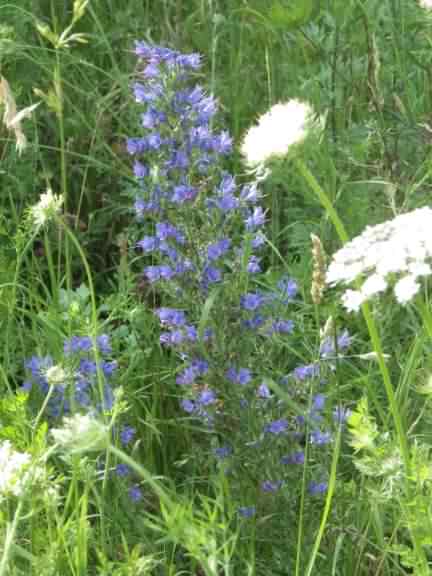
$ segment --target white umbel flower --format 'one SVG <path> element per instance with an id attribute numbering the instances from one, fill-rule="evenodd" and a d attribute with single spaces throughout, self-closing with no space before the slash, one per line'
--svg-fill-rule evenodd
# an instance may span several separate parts
<path id="1" fill-rule="evenodd" d="M 10 441 L 7 440 L 0 443 L 0 500 L 10 495 L 19 496 L 22 494 L 25 484 L 28 479 L 28 475 L 26 472 L 29 468 L 31 461 L 31 457 L 29 454 L 20 452 L 14 450 Z"/>
<path id="2" fill-rule="evenodd" d="M 52 429 L 51 433 L 56 444 L 62 447 L 65 451 L 73 453 L 100 451 L 105 449 L 108 444 L 108 428 L 96 418 L 90 414 L 83 415 L 78 413 L 70 417 L 64 417 L 63 422 L 63 427 L 58 429 Z"/>
<path id="3" fill-rule="evenodd" d="M 58 195 L 54 195 L 51 189 L 48 189 L 47 192 L 42 194 L 38 203 L 30 208 L 30 215 L 37 228 L 44 226 L 55 214 L 60 212 L 61 207 L 63 203 L 63 197 Z"/>
<path id="4" fill-rule="evenodd" d="M 300 142 L 304 139 L 313 123 L 313 111 L 309 104 L 295 100 L 291 100 L 285 103 L 278 103 L 258 119 L 258 124 L 249 128 L 243 140 L 240 150 L 245 159 L 247 165 L 253 168 L 262 165 L 272 157 L 284 157 L 291 146 Z"/>
<path id="5" fill-rule="evenodd" d="M 326 284 L 333 286 L 339 284 L 349 285 L 356 279 L 359 284 L 355 290 L 348 289 L 342 297 L 343 305 L 350 311 L 357 311 L 364 301 L 386 290 L 389 285 L 393 286 L 395 296 L 399 303 L 406 304 L 417 294 L 420 288 L 419 278 L 432 274 L 432 209 L 426 206 L 396 217 L 381 224 L 367 227 L 364 232 L 345 245 L 334 256 L 327 271 Z"/>
<path id="6" fill-rule="evenodd" d="M 432 10 L 432 0 L 419 0 L 419 6 L 427 10 Z"/>

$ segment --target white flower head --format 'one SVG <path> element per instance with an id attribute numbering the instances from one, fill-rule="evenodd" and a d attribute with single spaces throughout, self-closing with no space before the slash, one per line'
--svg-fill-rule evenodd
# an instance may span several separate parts
<path id="1" fill-rule="evenodd" d="M 29 468 L 31 463 L 31 457 L 29 454 L 16 451 L 12 448 L 11 442 L 7 440 L 0 443 L 0 500 L 10 495 L 19 496 L 22 494 L 25 484 L 28 479 L 26 472 Z"/>
<path id="2" fill-rule="evenodd" d="M 63 202 L 63 197 L 58 195 L 54 195 L 51 189 L 48 189 L 47 192 L 42 194 L 38 203 L 30 208 L 30 215 L 37 228 L 44 226 L 55 214 L 59 213 Z"/>
<path id="3" fill-rule="evenodd" d="M 427 10 L 432 10 L 432 0 L 419 0 L 419 6 Z"/>
<path id="4" fill-rule="evenodd" d="M 313 118 L 314 114 L 309 104 L 295 100 L 291 100 L 285 103 L 278 103 L 258 119 L 258 124 L 249 128 L 242 142 L 240 150 L 245 158 L 246 164 L 253 168 L 259 168 L 272 157 L 284 157 L 288 152 L 290 147 L 303 141 L 314 122 Z"/>
<path id="5" fill-rule="evenodd" d="M 417 281 L 417 276 L 409 275 L 402 278 L 395 284 L 394 291 L 397 299 L 400 304 L 405 304 L 409 301 L 416 295 L 420 288 L 420 285 Z"/>
<path id="6" fill-rule="evenodd" d="M 109 428 L 92 415 L 88 414 L 83 415 L 78 413 L 70 417 L 64 417 L 63 422 L 63 427 L 58 429 L 52 429 L 51 433 L 55 442 L 61 446 L 66 451 L 73 453 L 80 453 L 104 450 L 108 444 L 108 436 Z"/>
<path id="7" fill-rule="evenodd" d="M 47 381 L 49 386 L 56 386 L 62 384 L 64 384 L 67 379 L 67 375 L 65 371 L 61 365 L 55 365 L 48 368 L 45 373 L 45 377 Z"/>
<path id="8" fill-rule="evenodd" d="M 356 290 L 348 289 L 342 297 L 343 305 L 350 311 L 357 311 L 363 302 L 392 286 L 397 300 L 400 304 L 406 304 L 417 294 L 421 286 L 418 279 L 432 274 L 432 236 L 430 232 L 432 228 L 432 209 L 426 206 L 396 217 L 377 226 L 369 226 L 358 236 L 344 246 L 334 255 L 326 274 L 326 283 L 333 286 L 339 284 L 349 286 L 357 279 Z"/>

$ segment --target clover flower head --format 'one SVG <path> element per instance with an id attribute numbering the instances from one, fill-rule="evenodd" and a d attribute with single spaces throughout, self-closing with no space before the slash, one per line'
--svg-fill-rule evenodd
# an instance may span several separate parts
<path id="1" fill-rule="evenodd" d="M 278 103 L 258 119 L 258 124 L 249 128 L 241 145 L 241 152 L 245 159 L 247 165 L 253 168 L 263 164 L 273 157 L 283 157 L 288 153 L 291 146 L 304 140 L 313 122 L 313 112 L 309 104 L 294 99 L 284 103 Z"/>
<path id="2" fill-rule="evenodd" d="M 52 219 L 55 214 L 59 213 L 63 202 L 63 196 L 53 194 L 51 189 L 48 189 L 45 193 L 41 194 L 39 202 L 30 208 L 30 216 L 37 228 L 43 227 L 48 221 Z"/>
<path id="3" fill-rule="evenodd" d="M 430 234 L 432 223 L 432 209 L 426 206 L 396 217 L 383 223 L 373 226 L 369 226 L 358 236 L 346 244 L 334 255 L 327 272 L 326 283 L 331 286 L 342 284 L 349 287 L 356 279 L 358 283 L 355 290 L 348 288 L 342 296 L 342 303 L 348 311 L 357 311 L 365 301 L 392 286 L 397 300 L 401 304 L 406 304 L 417 294 L 421 286 L 419 282 L 420 277 L 432 274 L 432 240 Z"/>

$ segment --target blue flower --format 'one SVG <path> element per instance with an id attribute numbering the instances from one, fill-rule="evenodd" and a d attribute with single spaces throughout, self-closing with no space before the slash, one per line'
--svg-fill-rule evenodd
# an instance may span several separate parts
<path id="1" fill-rule="evenodd" d="M 313 398 L 311 409 L 315 411 L 323 410 L 326 400 L 326 395 L 319 393 L 321 394 L 316 394 Z"/>
<path id="2" fill-rule="evenodd" d="M 202 375 L 207 373 L 209 369 L 209 366 L 207 361 L 200 359 L 194 359 L 191 364 L 193 368 L 197 373 L 197 374 Z"/>
<path id="3" fill-rule="evenodd" d="M 131 155 L 141 154 L 146 151 L 148 147 L 147 142 L 147 140 L 142 138 L 128 138 L 126 144 L 127 148 L 127 152 Z"/>
<path id="4" fill-rule="evenodd" d="M 280 419 L 271 422 L 265 426 L 264 431 L 275 435 L 278 435 L 285 432 L 287 430 L 288 426 L 288 421 L 285 419 Z"/>
<path id="5" fill-rule="evenodd" d="M 236 384 L 245 385 L 250 382 L 251 378 L 252 378 L 250 370 L 246 368 L 241 368 L 237 371 L 234 367 L 230 367 L 225 374 L 227 379 Z"/>
<path id="6" fill-rule="evenodd" d="M 160 203 L 154 200 L 149 201 L 145 201 L 141 198 L 137 198 L 134 204 L 134 208 L 137 219 L 142 219 L 145 213 L 154 213 L 159 212 L 160 208 Z"/>
<path id="7" fill-rule="evenodd" d="M 257 392 L 257 396 L 260 398 L 267 399 L 272 397 L 270 390 L 266 384 L 264 383 L 262 383 L 258 388 Z"/>
<path id="8" fill-rule="evenodd" d="M 298 451 L 286 456 L 282 457 L 281 459 L 281 463 L 284 464 L 304 464 L 305 460 L 305 456 L 303 451 Z"/>
<path id="9" fill-rule="evenodd" d="M 182 184 L 175 187 L 173 195 L 171 197 L 171 201 L 176 204 L 181 204 L 187 201 L 191 201 L 195 199 L 198 193 L 198 190 L 191 186 Z"/>
<path id="10" fill-rule="evenodd" d="M 160 242 L 159 238 L 152 236 L 144 236 L 143 239 L 137 242 L 137 247 L 141 248 L 144 252 L 149 253 L 158 249 L 160 244 Z"/>
<path id="11" fill-rule="evenodd" d="M 196 407 L 194 402 L 189 399 L 184 399 L 181 401 L 181 405 L 184 410 L 188 413 L 192 414 L 195 411 Z"/>
<path id="12" fill-rule="evenodd" d="M 226 253 L 229 249 L 231 245 L 231 240 L 228 238 L 222 238 L 216 242 L 209 245 L 207 249 L 207 256 L 209 261 L 217 260 Z"/>
<path id="13" fill-rule="evenodd" d="M 125 477 L 129 475 L 130 475 L 131 471 L 129 467 L 125 464 L 121 463 L 116 466 L 115 471 L 116 475 L 120 477 Z"/>
<path id="14" fill-rule="evenodd" d="M 162 279 L 167 280 L 171 279 L 175 274 L 174 270 L 170 266 L 164 265 L 158 266 L 147 266 L 144 270 L 144 274 L 151 283 L 155 282 Z"/>
<path id="15" fill-rule="evenodd" d="M 196 370 L 195 370 L 193 366 L 189 366 L 181 372 L 176 378 L 176 383 L 180 385 L 188 385 L 193 384 L 198 375 Z"/>
<path id="16" fill-rule="evenodd" d="M 156 224 L 156 236 L 161 240 L 166 240 L 170 238 L 174 238 L 179 244 L 185 244 L 185 239 L 184 234 L 169 222 L 160 222 Z"/>
<path id="17" fill-rule="evenodd" d="M 226 155 L 232 151 L 232 145 L 233 141 L 231 137 L 228 132 L 224 131 L 217 136 L 213 139 L 213 148 L 215 152 L 222 155 Z"/>
<path id="18" fill-rule="evenodd" d="M 186 323 L 186 318 L 185 313 L 183 310 L 172 308 L 163 307 L 156 310 L 155 313 L 159 318 L 162 325 L 173 326 L 184 326 Z"/>
<path id="19" fill-rule="evenodd" d="M 282 486 L 282 482 L 281 480 L 275 481 L 267 480 L 263 482 L 262 481 L 261 487 L 263 492 L 269 493 L 273 493 L 278 491 L 281 487 Z"/>
<path id="20" fill-rule="evenodd" d="M 134 485 L 129 488 L 128 493 L 129 497 L 132 501 L 136 503 L 142 500 L 143 496 L 142 492 L 139 486 L 138 485 Z"/>
<path id="21" fill-rule="evenodd" d="M 253 238 L 251 244 L 252 248 L 255 249 L 256 249 L 264 245 L 265 243 L 265 237 L 260 230 Z"/>
<path id="22" fill-rule="evenodd" d="M 143 72 L 143 76 L 148 79 L 155 78 L 159 76 L 160 72 L 158 65 L 154 62 L 150 62 L 145 68 Z"/>
<path id="23" fill-rule="evenodd" d="M 246 507 L 239 507 L 238 510 L 238 514 L 243 517 L 248 518 L 255 516 L 256 512 L 256 507 L 254 506 L 250 506 Z"/>
<path id="24" fill-rule="evenodd" d="M 326 431 L 322 432 L 318 430 L 315 430 L 310 433 L 310 440 L 311 444 L 316 445 L 325 445 L 331 442 L 332 440 L 332 435 L 331 433 Z"/>
<path id="25" fill-rule="evenodd" d="M 149 171 L 148 167 L 144 165 L 140 162 L 137 160 L 135 160 L 133 169 L 135 177 L 139 179 L 147 177 L 149 173 Z"/>
<path id="26" fill-rule="evenodd" d="M 133 440 L 136 434 L 136 430 L 134 427 L 128 426 L 123 426 L 120 432 L 120 440 L 121 442 L 124 446 L 130 444 Z"/>
<path id="27" fill-rule="evenodd" d="M 208 265 L 204 267 L 202 275 L 202 283 L 205 288 L 210 284 L 213 284 L 221 281 L 222 277 L 222 272 L 217 268 L 213 266 Z"/>
<path id="28" fill-rule="evenodd" d="M 253 330 L 258 328 L 263 325 L 265 321 L 265 317 L 260 314 L 255 314 L 252 318 L 248 319 L 242 321 L 242 325 L 247 328 Z"/>
<path id="29" fill-rule="evenodd" d="M 245 222 L 246 230 L 252 231 L 261 226 L 265 223 L 265 214 L 262 208 L 259 206 L 254 208 L 253 212 L 246 218 Z"/>
<path id="30" fill-rule="evenodd" d="M 291 320 L 275 320 L 277 321 L 273 321 L 269 330 L 270 334 L 274 333 L 287 334 L 291 333 L 294 329 L 294 322 Z"/>
<path id="31" fill-rule="evenodd" d="M 314 363 L 312 364 L 299 366 L 295 368 L 292 374 L 295 379 L 299 381 L 303 381 L 307 379 L 315 377 L 319 374 L 319 364 Z"/>
<path id="32" fill-rule="evenodd" d="M 253 311 L 263 305 L 265 298 L 262 294 L 258 293 L 248 293 L 240 297 L 240 302 L 242 308 L 246 310 Z"/>
<path id="33" fill-rule="evenodd" d="M 206 406 L 214 404 L 217 400 L 216 395 L 214 391 L 210 389 L 203 389 L 198 396 L 197 401 L 201 406 Z"/>
<path id="34" fill-rule="evenodd" d="M 320 347 L 320 357 L 325 358 L 332 356 L 336 354 L 336 349 L 335 345 L 334 338 L 328 336 L 322 343 Z M 352 338 L 346 329 L 336 338 L 337 347 L 338 351 L 342 351 L 350 346 L 352 342 Z"/>
<path id="35" fill-rule="evenodd" d="M 322 481 L 320 482 L 311 482 L 308 487 L 309 493 L 312 495 L 325 494 L 323 493 L 327 492 L 328 487 L 328 483 L 326 481 Z"/>
<path id="36" fill-rule="evenodd" d="M 294 299 L 297 294 L 298 290 L 298 286 L 296 282 L 292 279 L 288 277 L 282 277 L 277 284 L 277 288 L 279 292 L 279 296 L 284 304 L 288 303 Z"/>
<path id="37" fill-rule="evenodd" d="M 248 203 L 254 204 L 260 199 L 260 195 L 256 181 L 253 183 L 247 184 L 242 187 L 240 194 L 240 199 Z"/>
<path id="38" fill-rule="evenodd" d="M 247 266 L 247 272 L 251 274 L 261 273 L 260 261 L 260 258 L 254 255 L 252 255 L 249 260 Z"/>
<path id="39" fill-rule="evenodd" d="M 232 448 L 229 446 L 222 446 L 214 449 L 213 454 L 220 460 L 222 460 L 228 457 L 232 454 Z"/>
<path id="40" fill-rule="evenodd" d="M 69 339 L 65 340 L 64 345 L 64 351 L 67 355 L 80 352 L 89 352 L 92 348 L 92 341 L 90 337 L 86 336 L 84 337 L 74 336 Z"/>

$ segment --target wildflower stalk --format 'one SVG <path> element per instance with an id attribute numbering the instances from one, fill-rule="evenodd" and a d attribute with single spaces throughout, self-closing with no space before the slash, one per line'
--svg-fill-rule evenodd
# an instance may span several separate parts
<path id="1" fill-rule="evenodd" d="M 307 466 L 309 454 L 309 443 L 306 441 L 304 452 L 304 460 L 302 476 L 302 480 L 300 502 L 300 506 L 298 524 L 297 542 L 296 551 L 296 557 L 295 576 L 300 576 L 301 561 L 303 550 L 302 546 L 303 544 L 303 533 L 304 513 L 304 509 L 307 487 L 307 472 L 308 466 Z M 309 437 L 309 425 L 307 425 L 306 432 L 306 437 Z M 309 407 L 310 409 L 310 402 Z"/>
<path id="2" fill-rule="evenodd" d="M 405 490 L 407 498 L 411 500 L 413 496 L 413 491 L 410 483 L 411 473 L 411 467 L 410 454 L 407 436 L 387 366 L 385 360 L 380 337 L 374 320 L 367 302 L 363 302 L 361 306 L 363 316 L 365 320 L 372 343 L 374 349 L 377 355 L 377 359 L 379 366 L 385 389 L 403 460 L 405 469 Z M 308 168 L 301 159 L 296 158 L 295 162 L 299 171 L 311 188 L 327 212 L 343 245 L 349 241 L 349 236 L 331 201 Z M 409 520 L 408 524 L 416 554 L 416 556 L 426 570 L 428 566 L 425 553 L 417 537 L 415 529 L 410 526 L 411 522 Z M 308 570 L 306 574 L 309 575 L 313 566 L 310 561 Z"/>
<path id="3" fill-rule="evenodd" d="M 44 230 L 44 244 L 45 254 L 47 258 L 48 270 L 50 278 L 52 295 L 55 301 L 59 300 L 58 299 L 58 290 L 59 282 L 57 281 L 52 254 L 51 248 L 46 230 Z"/>
<path id="4" fill-rule="evenodd" d="M 319 529 L 314 544 L 311 556 L 307 568 L 305 572 L 305 576 L 311 576 L 324 533 L 327 524 L 327 520 L 330 512 L 334 491 L 335 491 L 336 481 L 337 466 L 340 453 L 341 441 L 341 435 L 342 427 L 340 422 L 338 429 L 331 467 L 327 493 L 324 508 L 322 515 Z M 298 574 L 296 565 L 296 576 Z"/>
<path id="5" fill-rule="evenodd" d="M 300 173 L 310 187 L 317 196 L 330 218 L 343 244 L 349 241 L 349 237 L 342 222 L 339 217 L 332 203 L 313 175 L 302 160 L 299 158 L 295 158 L 296 165 Z"/>
<path id="6" fill-rule="evenodd" d="M 9 561 L 13 544 L 14 539 L 21 516 L 21 512 L 23 507 L 24 499 L 20 498 L 13 517 L 12 523 L 7 526 L 6 535 L 5 541 L 3 545 L 3 552 L 2 557 L 0 561 L 0 576 L 6 576 L 8 573 Z"/>
<path id="7" fill-rule="evenodd" d="M 69 239 L 76 249 L 81 259 L 86 275 L 89 288 L 91 307 L 92 330 L 90 335 L 93 343 L 93 350 L 95 357 L 98 383 L 100 396 L 102 402 L 104 397 L 103 384 L 103 376 L 100 365 L 99 351 L 96 338 L 97 337 L 98 323 L 98 319 L 96 299 L 94 285 L 91 270 L 88 261 L 80 244 L 75 236 L 64 221 L 58 216 L 55 217 L 60 226 L 65 230 L 66 236 Z"/>

